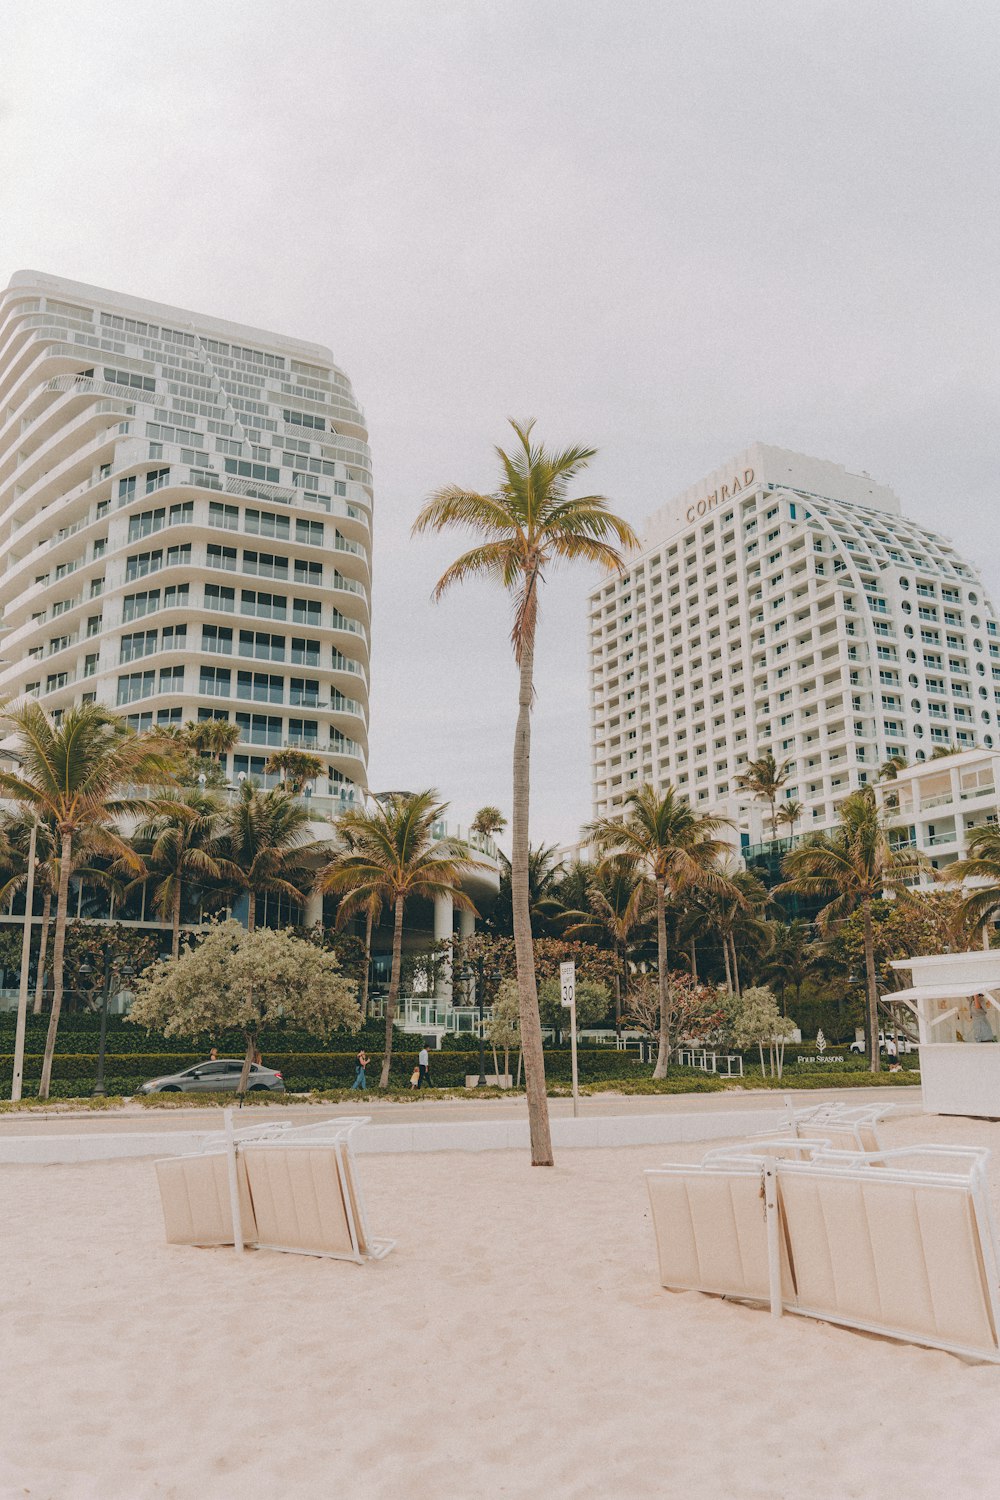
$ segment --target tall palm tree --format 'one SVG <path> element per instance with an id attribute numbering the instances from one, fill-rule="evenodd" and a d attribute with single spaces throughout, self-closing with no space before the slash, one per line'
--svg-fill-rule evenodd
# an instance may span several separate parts
<path id="1" fill-rule="evenodd" d="M 984 943 L 988 947 L 988 923 L 1000 910 L 1000 828 L 995 824 L 988 824 L 969 831 L 967 857 L 948 865 L 945 878 L 950 882 L 983 881 L 988 883 L 970 890 L 960 906 L 961 917 L 983 933 Z"/>
<path id="2" fill-rule="evenodd" d="M 898 753 L 894 753 L 880 766 L 878 776 L 879 781 L 896 779 L 900 771 L 907 769 L 907 762 L 904 756 Z"/>
<path id="3" fill-rule="evenodd" d="M 452 586 L 478 576 L 499 582 L 513 598 L 514 612 L 511 640 L 519 673 L 518 715 L 513 756 L 512 895 L 522 1048 L 525 1066 L 532 1162 L 536 1165 L 553 1164 L 531 928 L 528 879 L 531 712 L 534 694 L 533 674 L 540 587 L 549 568 L 560 562 L 587 561 L 610 571 L 624 571 L 619 547 L 638 547 L 638 538 L 630 525 L 611 511 L 603 495 L 568 498 L 569 487 L 594 456 L 595 449 L 579 446 L 551 453 L 531 438 L 534 422 L 510 423 L 518 442 L 511 454 L 497 447 L 501 468 L 500 486 L 493 494 L 481 494 L 453 484 L 439 489 L 422 508 L 413 527 L 416 533 L 462 526 L 478 534 L 478 543 L 452 563 L 435 586 L 438 599 Z"/>
<path id="4" fill-rule="evenodd" d="M 499 808 L 493 805 L 485 805 L 478 810 L 470 824 L 470 831 L 484 836 L 491 837 L 503 832 L 507 825 L 508 820 Z"/>
<path id="5" fill-rule="evenodd" d="M 567 912 L 564 936 L 583 941 L 610 942 L 616 952 L 618 972 L 616 984 L 616 1029 L 620 1028 L 622 1002 L 629 989 L 629 951 L 633 938 L 652 923 L 656 914 L 654 891 L 647 877 L 639 870 L 619 860 L 612 859 L 592 873 L 587 893 L 587 909 Z"/>
<path id="6" fill-rule="evenodd" d="M 549 936 L 557 930 L 565 909 L 560 892 L 566 871 L 558 859 L 556 845 L 529 847 L 527 875 L 529 912 L 534 936 Z M 504 935 L 514 935 L 512 863 L 500 850 L 500 886 L 490 919 L 491 926 Z"/>
<path id="7" fill-rule="evenodd" d="M 779 984 L 783 1011 L 787 986 L 794 987 L 796 1004 L 800 1001 L 802 984 L 811 976 L 822 972 L 827 966 L 828 961 L 821 946 L 812 939 L 810 923 L 800 919 L 789 922 L 777 922 L 770 924 L 773 930 L 773 942 L 765 967 L 765 975 Z"/>
<path id="8" fill-rule="evenodd" d="M 759 954 L 765 951 L 771 941 L 764 915 L 769 899 L 767 889 L 756 876 L 745 870 L 727 872 L 728 887 L 691 891 L 688 899 L 694 911 L 702 914 L 703 926 L 716 934 L 722 947 L 727 985 L 734 994 L 740 997 L 742 990 L 738 950 Z"/>
<path id="9" fill-rule="evenodd" d="M 777 823 L 787 825 L 789 837 L 793 837 L 795 825 L 804 811 L 802 802 L 797 800 L 789 800 L 782 805 L 776 816 Z"/>
<path id="10" fill-rule="evenodd" d="M 64 954 L 70 882 L 78 840 L 85 836 L 88 849 L 135 866 L 137 856 L 115 826 L 118 819 L 147 813 L 150 801 L 135 794 L 136 785 L 171 782 L 173 763 L 159 738 L 133 735 L 122 720 L 94 703 L 68 709 L 58 725 L 37 703 L 30 702 L 8 711 L 5 716 L 15 731 L 14 755 L 20 765 L 17 771 L 0 771 L 0 791 L 54 825 L 59 839 L 59 876 L 53 956 L 53 994 L 38 1097 L 48 1098 L 64 987 Z"/>
<path id="11" fill-rule="evenodd" d="M 152 888 L 154 908 L 161 917 L 170 920 L 172 931 L 171 957 L 175 962 L 179 957 L 180 927 L 183 896 L 188 886 L 228 879 L 239 880 L 239 874 L 224 856 L 225 808 L 218 798 L 200 791 L 186 790 L 175 798 L 158 804 L 151 818 L 136 828 L 131 840 L 142 860 L 142 868 L 135 884 L 149 882 Z"/>
<path id="12" fill-rule="evenodd" d="M 222 827 L 222 853 L 248 895 L 248 930 L 255 930 L 258 895 L 268 893 L 284 895 L 294 902 L 302 902 L 318 858 L 328 854 L 329 844 L 311 839 L 311 813 L 293 795 L 279 786 L 265 792 L 249 779 L 241 784 L 234 802 L 227 808 Z"/>
<path id="13" fill-rule="evenodd" d="M 791 770 L 791 763 L 787 761 L 778 764 L 772 751 L 768 751 L 749 764 L 747 770 L 736 777 L 736 786 L 751 795 L 755 800 L 767 802 L 770 808 L 770 816 L 773 838 L 777 837 L 776 805 L 778 794 L 787 781 Z"/>
<path id="14" fill-rule="evenodd" d="M 867 1029 L 872 1073 L 880 1071 L 878 1039 L 878 1000 L 872 910 L 872 902 L 887 891 L 905 892 L 906 879 L 927 862 L 914 850 L 894 847 L 890 842 L 889 829 L 882 819 L 873 788 L 868 786 L 853 791 L 841 806 L 839 826 L 831 833 L 816 835 L 786 854 L 783 862 L 784 882 L 776 888 L 775 894 L 785 892 L 806 896 L 832 897 L 816 918 L 822 933 L 828 933 L 834 924 L 858 908 L 862 910 L 867 999 Z"/>
<path id="15" fill-rule="evenodd" d="M 433 826 L 447 811 L 434 789 L 415 794 L 391 793 L 377 799 L 370 808 L 347 809 L 336 821 L 345 847 L 319 873 L 315 889 L 340 896 L 336 924 L 341 927 L 355 914 L 387 906 L 393 910 L 393 942 L 390 984 L 385 1017 L 385 1047 L 379 1087 L 388 1087 L 393 1045 L 393 1033 L 399 990 L 405 908 L 409 899 L 449 895 L 457 908 L 475 912 L 474 903 L 459 889 L 463 872 L 479 866 L 461 841 L 434 838 Z"/>
<path id="16" fill-rule="evenodd" d="M 649 784 L 628 795 L 623 818 L 602 818 L 587 826 L 586 835 L 606 857 L 603 864 L 614 858 L 651 878 L 655 888 L 660 1019 L 658 1055 L 653 1078 L 665 1078 L 672 1044 L 668 1026 L 673 1000 L 669 973 L 666 916 L 666 903 L 693 889 L 732 890 L 731 882 L 719 871 L 719 862 L 729 851 L 729 845 L 714 836 L 729 824 L 727 819 L 696 813 L 670 784 L 661 795 Z"/>
<path id="17" fill-rule="evenodd" d="M 285 747 L 274 752 L 267 760 L 265 769 L 268 774 L 274 774 L 279 776 L 287 789 L 296 795 L 301 795 L 308 783 L 324 775 L 326 771 L 326 765 L 319 756 L 307 751 L 291 747 Z"/>

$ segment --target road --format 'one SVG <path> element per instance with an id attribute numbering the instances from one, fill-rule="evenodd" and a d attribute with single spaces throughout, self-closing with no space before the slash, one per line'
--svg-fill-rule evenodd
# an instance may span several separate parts
<path id="1" fill-rule="evenodd" d="M 512 1121 L 527 1117 L 524 1096 L 509 1099 L 450 1099 L 419 1104 L 382 1100 L 372 1090 L 347 1103 L 248 1106 L 242 1117 L 263 1120 L 263 1110 L 273 1111 L 276 1117 L 301 1122 L 355 1112 L 371 1116 L 373 1125 L 430 1122 Z M 147 1108 L 135 1104 L 105 1112 L 67 1111 L 44 1113 L 29 1111 L 0 1116 L 0 1135 L 14 1135 L 213 1130 L 221 1127 L 221 1111 L 216 1107 Z M 580 1101 L 580 1117 L 751 1110 L 780 1106 L 783 1096 L 779 1090 L 730 1091 L 705 1094 L 584 1096 Z M 921 1088 L 917 1087 L 856 1088 L 791 1091 L 798 1108 L 811 1103 L 835 1101 L 853 1104 L 892 1102 L 918 1111 L 921 1104 Z M 548 1101 L 552 1118 L 572 1115 L 572 1099 L 560 1097 Z"/>

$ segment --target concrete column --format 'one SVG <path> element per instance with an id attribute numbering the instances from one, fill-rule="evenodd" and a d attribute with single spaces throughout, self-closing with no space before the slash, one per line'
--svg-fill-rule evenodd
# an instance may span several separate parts
<path id="1" fill-rule="evenodd" d="M 320 893 L 310 893 L 306 898 L 304 912 L 305 927 L 310 928 L 317 924 L 322 922 L 323 914 L 323 899 Z"/>
<path id="2" fill-rule="evenodd" d="M 434 934 L 435 942 L 451 938 L 453 931 L 453 920 L 454 904 L 450 894 L 443 894 L 434 898 Z M 444 965 L 439 975 L 435 989 L 435 998 L 450 1002 L 452 990 L 450 966 Z"/>
<path id="3" fill-rule="evenodd" d="M 475 932 L 475 913 L 467 910 L 460 910 L 459 915 L 459 935 L 463 940 L 471 938 Z"/>

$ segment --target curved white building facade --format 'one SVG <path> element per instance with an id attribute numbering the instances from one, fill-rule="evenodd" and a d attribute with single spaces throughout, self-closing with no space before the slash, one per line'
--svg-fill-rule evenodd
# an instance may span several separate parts
<path id="1" fill-rule="evenodd" d="M 93 700 L 123 713 L 137 730 L 218 716 L 239 724 L 242 739 L 225 770 L 265 778 L 266 758 L 278 748 L 294 745 L 318 754 L 328 771 L 316 789 L 317 810 L 331 810 L 364 791 L 368 756 L 372 479 L 365 421 L 348 381 L 327 348 L 26 270 L 15 275 L 0 301 L 0 697 L 34 696 L 51 712 Z"/>
<path id="2" fill-rule="evenodd" d="M 770 750 L 791 768 L 782 796 L 804 806 L 795 833 L 832 826 L 848 791 L 876 779 L 881 765 L 895 753 L 911 764 L 929 759 L 936 747 L 1000 749 L 1000 646 L 996 611 L 975 568 L 942 536 L 906 518 L 893 491 L 835 464 L 758 443 L 663 508 L 646 523 L 643 549 L 621 578 L 606 578 L 590 595 L 590 631 L 593 803 L 595 816 L 611 815 L 637 785 L 674 783 L 697 809 L 727 812 L 753 842 L 770 834 L 765 811 L 736 792 L 735 779 L 750 761 Z"/>

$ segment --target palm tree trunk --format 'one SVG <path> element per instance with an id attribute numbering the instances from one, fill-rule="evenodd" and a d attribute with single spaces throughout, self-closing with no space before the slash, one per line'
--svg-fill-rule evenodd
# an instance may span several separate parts
<path id="1" fill-rule="evenodd" d="M 53 993 L 38 1096 L 41 1100 L 49 1097 L 53 1059 L 63 996 L 64 958 L 72 850 L 72 831 L 64 828 L 61 832 L 61 850 L 59 882 L 53 955 Z"/>
<path id="2" fill-rule="evenodd" d="M 864 947 L 867 987 L 868 1031 L 871 1072 L 877 1074 L 881 1069 L 881 1064 L 878 1037 L 877 982 L 874 955 L 874 937 L 870 898 L 865 898 L 862 904 L 863 911 Z"/>
<path id="3" fill-rule="evenodd" d="M 40 928 L 40 935 L 33 1014 L 37 1016 L 41 1014 L 45 987 L 45 966 L 47 953 L 52 900 L 51 888 L 47 886 L 44 895 L 43 910 Z"/>
<path id="4" fill-rule="evenodd" d="M 369 983 L 373 921 L 373 911 L 369 908 L 366 917 L 363 973 L 362 976 L 360 998 L 360 1009 L 362 1025 L 368 1017 Z"/>
<path id="5" fill-rule="evenodd" d="M 520 1037 L 524 1063 L 532 1165 L 553 1166 L 540 1019 L 537 994 L 530 910 L 529 871 L 529 825 L 531 708 L 533 692 L 533 664 L 535 609 L 533 592 L 528 602 L 521 647 L 518 712 L 513 759 L 513 797 L 511 883 L 513 924 L 519 1001 Z"/>
<path id="6" fill-rule="evenodd" d="M 690 957 L 692 978 L 697 982 L 698 978 L 696 938 L 692 933 L 690 940 Z"/>
<path id="7" fill-rule="evenodd" d="M 402 894 L 398 894 L 395 901 L 391 974 L 389 991 L 386 1004 L 385 1023 L 385 1047 L 379 1087 L 383 1089 L 388 1087 L 393 1045 L 393 1030 L 400 984 L 401 962 L 401 950 L 405 901 Z"/>
<path id="8" fill-rule="evenodd" d="M 730 993 L 734 993 L 728 941 L 727 936 L 723 931 L 722 936 L 722 941 L 726 983 L 727 989 Z"/>
<path id="9" fill-rule="evenodd" d="M 728 931 L 727 938 L 731 953 L 733 980 L 735 993 L 739 998 L 741 995 L 741 982 L 738 963 L 736 947 L 732 931 Z"/>
<path id="10" fill-rule="evenodd" d="M 178 879 L 172 905 L 172 942 L 171 957 L 173 962 L 177 962 L 179 958 L 180 924 L 182 888 Z"/>
<path id="11" fill-rule="evenodd" d="M 248 892 L 248 931 L 252 933 L 255 929 L 256 913 L 256 892 L 251 889 Z"/>
<path id="12" fill-rule="evenodd" d="M 654 1069 L 653 1080 L 666 1078 L 670 1049 L 669 1026 L 669 998 L 667 968 L 668 957 L 665 912 L 665 888 L 663 879 L 657 876 L 656 886 L 659 1016 L 659 1038 L 657 1060 Z"/>

